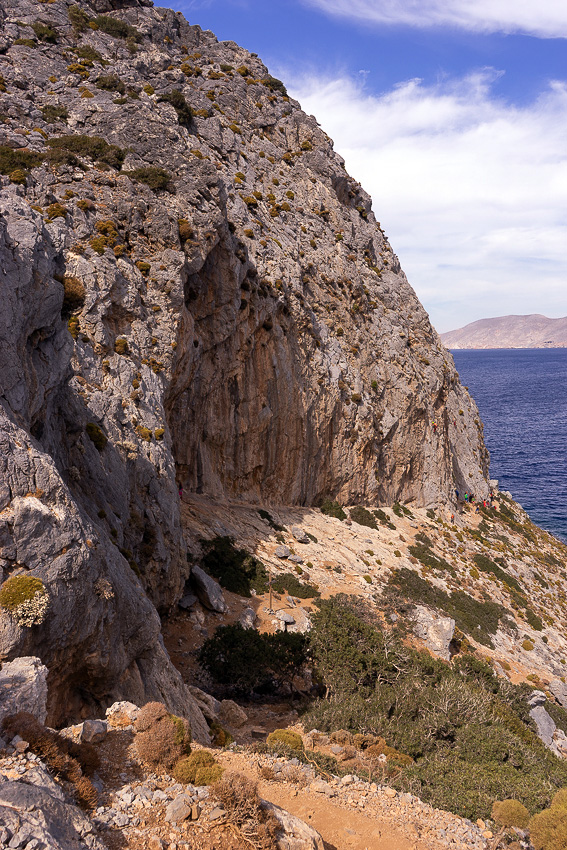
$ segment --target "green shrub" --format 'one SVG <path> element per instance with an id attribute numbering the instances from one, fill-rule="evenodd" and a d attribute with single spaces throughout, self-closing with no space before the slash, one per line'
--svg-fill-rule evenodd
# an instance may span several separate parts
<path id="1" fill-rule="evenodd" d="M 286 573 L 275 576 L 272 582 L 272 588 L 278 593 L 282 593 L 287 592 L 288 595 L 304 599 L 317 597 L 320 594 L 315 586 L 299 581 L 297 577 L 291 573 Z"/>
<path id="2" fill-rule="evenodd" d="M 215 747 L 228 747 L 234 740 L 233 736 L 223 727 L 218 722 L 214 721 L 210 724 L 209 730 L 211 735 L 212 742 Z"/>
<path id="3" fill-rule="evenodd" d="M 501 826 L 508 827 L 516 827 L 520 829 L 525 829 L 528 825 L 530 817 L 528 810 L 523 804 L 516 800 L 511 799 L 500 801 L 495 801 L 492 807 L 491 816 L 493 820 Z"/>
<path id="4" fill-rule="evenodd" d="M 377 509 L 373 511 L 374 516 L 379 520 L 381 524 L 387 527 L 392 530 L 395 530 L 396 526 L 388 517 L 385 512 L 381 509 Z"/>
<path id="5" fill-rule="evenodd" d="M 94 48 L 90 45 L 84 45 L 75 49 L 74 51 L 78 58 L 84 59 L 91 62 L 97 61 L 101 64 L 105 64 L 105 61 L 100 53 Z"/>
<path id="6" fill-rule="evenodd" d="M 52 150 L 51 160 L 56 162 L 61 161 L 68 161 L 65 155 L 75 155 L 108 165 L 120 171 L 126 152 L 116 145 L 110 144 L 100 136 L 77 135 L 67 135 L 50 139 L 46 142 Z"/>
<path id="7" fill-rule="evenodd" d="M 87 30 L 90 20 L 90 18 L 79 5 L 71 5 L 68 10 L 68 17 L 73 29 L 77 32 L 84 32 Z"/>
<path id="8" fill-rule="evenodd" d="M 449 594 L 426 581 L 413 571 L 407 568 L 403 568 L 390 577 L 387 587 L 390 591 L 397 588 L 404 598 L 443 611 L 449 616 L 455 619 L 456 624 L 461 631 L 471 636 L 478 642 L 492 647 L 491 635 L 496 633 L 501 620 L 513 628 L 513 622 L 508 618 L 508 613 L 504 607 L 490 600 L 478 601 L 461 590 Z"/>
<path id="9" fill-rule="evenodd" d="M 101 453 L 108 443 L 108 439 L 99 426 L 89 421 L 86 426 L 86 432 L 88 436 L 93 443 L 96 449 Z"/>
<path id="10" fill-rule="evenodd" d="M 174 88 L 173 90 L 162 95 L 158 98 L 158 102 L 167 102 L 173 106 L 177 114 L 179 124 L 188 127 L 191 123 L 193 116 L 193 111 L 191 107 L 187 102 L 182 92 Z"/>
<path id="11" fill-rule="evenodd" d="M 559 806 L 567 809 L 567 788 L 560 788 L 553 797 L 551 803 L 551 807 Z"/>
<path id="12" fill-rule="evenodd" d="M 13 612 L 25 602 L 32 600 L 37 593 L 45 594 L 45 587 L 41 579 L 33 576 L 25 575 L 19 575 L 7 579 L 0 588 L 0 606 L 8 611 Z"/>
<path id="13" fill-rule="evenodd" d="M 109 35 L 115 38 L 121 38 L 131 40 L 139 44 L 142 40 L 142 35 L 136 28 L 119 19 L 103 15 L 99 15 L 93 20 L 96 28 Z"/>
<path id="14" fill-rule="evenodd" d="M 402 759 L 396 786 L 418 795 L 431 804 L 469 818 L 488 817 L 495 799 L 514 798 L 533 812 L 549 803 L 550 791 L 565 784 L 567 765 L 548 750 L 532 729 L 526 697 L 530 689 L 501 681 L 484 662 L 467 655 L 450 665 L 405 645 L 395 632 L 384 633 L 373 611 L 354 599 L 340 595 L 321 602 L 320 609 L 312 618 L 310 637 L 310 656 L 327 697 L 314 702 L 303 720 L 305 728 L 326 731 L 341 728 L 352 733 L 382 735 L 396 751 L 414 760 Z"/>
<path id="15" fill-rule="evenodd" d="M 233 686 L 240 693 L 247 693 L 260 688 L 267 690 L 277 691 L 282 682 L 290 683 L 305 659 L 306 640 L 303 634 L 280 632 L 273 634 L 260 633 L 254 629 L 245 629 L 239 624 L 218 627 L 213 636 L 204 642 L 199 655 L 199 662 L 212 676 L 220 684 Z"/>
<path id="16" fill-rule="evenodd" d="M 414 557 L 424 565 L 436 570 L 444 572 L 448 572 L 455 577 L 456 572 L 453 566 L 451 565 L 443 558 L 434 554 L 432 550 L 428 546 L 418 543 L 408 547 L 409 554 Z"/>
<path id="17" fill-rule="evenodd" d="M 492 560 L 483 554 L 478 553 L 474 555 L 473 559 L 476 565 L 481 572 L 490 573 L 492 574 L 507 586 L 513 588 L 518 592 L 523 593 L 523 589 L 519 582 L 512 576 L 511 576 Z"/>
<path id="18" fill-rule="evenodd" d="M 272 91 L 276 91 L 283 95 L 283 96 L 287 96 L 287 90 L 285 86 L 282 81 L 270 75 L 267 76 L 267 77 L 261 80 L 261 83 Z"/>
<path id="19" fill-rule="evenodd" d="M 145 183 L 153 192 L 161 189 L 166 189 L 172 180 L 171 174 L 166 170 L 160 167 L 148 166 L 135 169 L 129 172 L 125 172 L 127 176 L 136 181 Z"/>
<path id="20" fill-rule="evenodd" d="M 201 541 L 205 553 L 201 563 L 204 570 L 219 581 L 224 588 L 241 596 L 250 597 L 252 589 L 257 593 L 264 593 L 268 588 L 268 577 L 264 565 L 257 559 L 245 550 L 236 548 L 233 541 L 230 537 L 217 537 L 208 541 Z"/>
<path id="21" fill-rule="evenodd" d="M 197 770 L 195 778 L 195 786 L 207 786 L 212 785 L 219 781 L 222 778 L 224 770 L 218 763 L 209 767 L 202 767 Z"/>
<path id="22" fill-rule="evenodd" d="M 0 145 L 0 173 L 4 175 L 8 175 L 16 170 L 20 170 L 27 175 L 31 169 L 41 165 L 43 158 L 41 154 L 35 152 L 12 148 L 6 145 Z"/>
<path id="23" fill-rule="evenodd" d="M 323 514 L 342 520 L 346 519 L 347 515 L 340 504 L 338 502 L 328 499 L 324 499 L 320 506 L 320 509 Z"/>
<path id="24" fill-rule="evenodd" d="M 44 23 L 38 20 L 36 20 L 31 26 L 37 38 L 41 41 L 53 44 L 57 42 L 58 36 L 58 32 L 52 24 L 48 23 Z"/>
<path id="25" fill-rule="evenodd" d="M 197 773 L 200 769 L 214 766 L 217 762 L 212 754 L 205 750 L 193 751 L 189 756 L 180 759 L 175 765 L 173 771 L 173 775 L 176 780 L 184 784 L 194 784 Z"/>
<path id="26" fill-rule="evenodd" d="M 20 45 L 25 46 L 32 49 L 36 48 L 38 45 L 36 41 L 32 39 L 24 38 L 19 38 L 14 41 L 14 45 Z"/>
<path id="27" fill-rule="evenodd" d="M 374 529 L 378 529 L 376 519 L 370 511 L 363 507 L 359 506 L 356 506 L 349 510 L 350 515 L 350 519 L 360 525 Z"/>
<path id="28" fill-rule="evenodd" d="M 124 94 L 126 89 L 125 85 L 115 74 L 111 74 L 107 75 L 102 75 L 98 77 L 95 83 L 96 87 L 102 90 L 115 92 L 114 91 Z"/>
<path id="29" fill-rule="evenodd" d="M 274 749 L 283 744 L 284 746 L 294 750 L 299 750 L 303 749 L 303 742 L 301 736 L 297 733 L 287 729 L 276 729 L 267 736 L 267 743 L 270 748 Z"/>
<path id="30" fill-rule="evenodd" d="M 42 118 L 48 123 L 54 123 L 59 120 L 66 121 L 68 117 L 68 111 L 65 107 L 56 105 L 47 105 L 41 108 Z"/>
<path id="31" fill-rule="evenodd" d="M 129 348 L 127 339 L 120 337 L 122 338 L 116 338 L 114 346 L 114 350 L 117 354 L 122 355 L 127 355 L 129 351 Z"/>
<path id="32" fill-rule="evenodd" d="M 567 808 L 560 806 L 552 806 L 552 807 L 539 813 L 532 817 L 529 823 L 530 839 L 535 850 L 564 850 L 567 845 Z"/>

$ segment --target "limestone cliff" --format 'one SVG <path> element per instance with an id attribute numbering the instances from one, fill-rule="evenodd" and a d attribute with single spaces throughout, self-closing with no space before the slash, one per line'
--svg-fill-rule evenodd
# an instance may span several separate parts
<path id="1" fill-rule="evenodd" d="M 178 486 L 214 497 L 237 496 L 251 502 L 309 505 L 328 495 L 349 502 L 437 504 L 450 502 L 455 487 L 485 495 L 488 464 L 478 413 L 371 210 L 370 198 L 349 176 L 329 139 L 253 54 L 188 24 L 180 14 L 132 0 L 37 4 L 27 0 L 0 0 L 0 174 L 0 353 L 0 564 L 5 577 L 31 572 L 43 580 L 51 598 L 44 624 L 23 628 L 7 615 L 0 616 L 0 648 L 6 658 L 38 654 L 50 670 L 51 718 L 58 721 L 123 696 L 138 702 L 158 695 L 177 707 L 192 700 L 162 648 L 158 615 L 178 599 L 189 570 L 179 518 Z"/>

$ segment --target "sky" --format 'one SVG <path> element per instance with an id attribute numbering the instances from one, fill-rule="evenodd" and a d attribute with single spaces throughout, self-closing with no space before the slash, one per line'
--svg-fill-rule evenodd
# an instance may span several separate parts
<path id="1" fill-rule="evenodd" d="M 324 0 L 175 0 L 172 8 L 182 11 L 189 22 L 213 31 L 220 40 L 234 40 L 260 57 L 307 113 L 314 115 L 346 162 L 347 169 L 372 196 L 374 214 L 381 223 L 411 283 L 440 333 L 483 318 L 512 314 L 540 313 L 552 317 L 567 316 L 567 0 Z"/>

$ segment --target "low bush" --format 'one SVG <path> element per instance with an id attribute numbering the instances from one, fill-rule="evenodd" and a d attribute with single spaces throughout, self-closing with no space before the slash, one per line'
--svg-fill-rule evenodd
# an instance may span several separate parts
<path id="1" fill-rule="evenodd" d="M 273 634 L 260 633 L 254 629 L 245 629 L 239 624 L 218 627 L 214 635 L 205 641 L 199 653 L 199 662 L 219 684 L 231 686 L 236 692 L 246 694 L 256 690 L 277 692 L 283 682 L 289 685 L 305 660 L 306 640 L 303 634 L 280 632 Z"/>
<path id="2" fill-rule="evenodd" d="M 567 808 L 560 806 L 554 806 L 537 814 L 529 820 L 530 839 L 535 850 L 564 850 L 567 845 Z"/>
<path id="3" fill-rule="evenodd" d="M 328 499 L 324 499 L 320 506 L 320 509 L 323 514 L 342 520 L 346 519 L 347 515 L 340 504 L 338 502 Z"/>
<path id="4" fill-rule="evenodd" d="M 278 593 L 287 593 L 288 595 L 304 599 L 313 598 L 320 595 L 318 590 L 315 586 L 300 581 L 297 576 L 291 573 L 276 575 L 272 581 L 272 588 Z"/>
<path id="5" fill-rule="evenodd" d="M 303 749 L 303 744 L 301 736 L 297 733 L 287 729 L 277 729 L 267 736 L 267 744 L 270 749 L 278 749 L 281 745 L 292 750 L 299 750 Z"/>
<path id="6" fill-rule="evenodd" d="M 395 784 L 434 805 L 473 819 L 489 816 L 495 800 L 514 798 L 532 813 L 548 804 L 553 790 L 565 785 L 567 766 L 547 749 L 534 732 L 527 702 L 528 688 L 500 680 L 486 663 L 469 655 L 456 659 L 452 666 L 407 646 L 394 630 L 383 631 L 372 611 L 359 602 L 340 595 L 321 602 L 319 611 L 313 615 L 308 648 L 317 676 L 325 688 L 326 698 L 315 701 L 303 718 L 304 728 L 327 732 L 340 728 L 353 735 L 380 735 L 397 755 Z"/>
<path id="7" fill-rule="evenodd" d="M 49 605 L 49 597 L 42 581 L 38 577 L 27 575 L 9 577 L 0 588 L 0 607 L 8 611 L 16 622 L 23 627 L 28 627 L 39 625 L 44 622 Z"/>
<path id="8" fill-rule="evenodd" d="M 269 512 L 263 509 L 258 509 L 258 513 L 261 518 L 268 522 L 271 528 L 277 531 L 282 532 L 287 531 L 285 527 L 275 522 L 273 518 Z"/>
<path id="9" fill-rule="evenodd" d="M 72 276 L 67 275 L 63 277 L 64 296 L 61 311 L 63 318 L 68 318 L 73 311 L 80 310 L 84 304 L 86 293 L 84 286 L 81 280 Z"/>
<path id="10" fill-rule="evenodd" d="M 403 568 L 390 577 L 386 590 L 388 596 L 397 591 L 408 601 L 426 605 L 441 611 L 454 618 L 457 626 L 463 632 L 471 636 L 478 642 L 488 646 L 492 646 L 491 636 L 495 634 L 501 622 L 512 628 L 514 624 L 504 607 L 490 600 L 478 601 L 463 591 L 456 591 L 450 594 L 431 584 L 422 578 L 415 572 L 407 568 Z"/>
<path id="11" fill-rule="evenodd" d="M 476 566 L 481 572 L 490 573 L 507 586 L 513 588 L 520 593 L 524 592 L 522 587 L 518 580 L 511 576 L 494 561 L 483 554 L 477 552 L 473 558 Z"/>
<path id="12" fill-rule="evenodd" d="M 349 510 L 351 520 L 360 525 L 368 527 L 376 530 L 378 527 L 376 519 L 370 511 L 363 507 L 359 506 L 356 506 Z"/>
<path id="13" fill-rule="evenodd" d="M 36 20 L 31 26 L 38 40 L 48 43 L 55 44 L 57 41 L 59 35 L 55 27 L 50 23 L 46 23 Z"/>
<path id="14" fill-rule="evenodd" d="M 268 578 L 266 570 L 263 564 L 246 550 L 236 548 L 233 541 L 230 537 L 217 537 L 208 541 L 201 541 L 204 553 L 201 563 L 204 570 L 219 581 L 222 587 L 241 596 L 250 597 L 253 589 L 256 593 L 265 593 L 268 588 Z"/>
<path id="15" fill-rule="evenodd" d="M 273 850 L 277 845 L 281 832 L 281 827 L 273 813 L 263 806 L 255 783 L 246 776 L 235 773 L 230 773 L 212 787 L 212 793 L 222 806 L 228 815 L 230 822 L 235 824 L 239 829 L 245 827 L 247 840 L 249 844 L 259 850 Z"/>
<path id="16" fill-rule="evenodd" d="M 495 801 L 492 807 L 491 818 L 499 825 L 505 827 L 515 827 L 521 829 L 525 829 L 528 825 L 530 817 L 529 813 L 526 807 L 516 799 L 508 799 L 501 801 Z"/>
<path id="17" fill-rule="evenodd" d="M 46 123 L 54 123 L 59 120 L 66 121 L 68 117 L 68 111 L 65 107 L 56 105 L 47 105 L 41 108 L 42 117 Z"/>
<path id="18" fill-rule="evenodd" d="M 173 775 L 176 780 L 184 784 L 194 784 L 196 779 L 197 773 L 204 768 L 209 768 L 218 764 L 211 753 L 205 750 L 200 750 L 191 753 L 190 755 L 179 760 L 175 765 L 173 771 Z"/>
<path id="19" fill-rule="evenodd" d="M 68 161 L 66 155 L 74 155 L 91 159 L 96 162 L 104 164 L 120 170 L 125 157 L 125 151 L 116 145 L 110 144 L 100 136 L 76 135 L 67 135 L 48 139 L 47 144 L 52 149 L 50 159 L 54 162 Z"/>
<path id="20" fill-rule="evenodd" d="M 267 76 L 267 77 L 261 80 L 262 85 L 268 88 L 274 92 L 278 92 L 284 96 L 287 96 L 287 90 L 285 86 L 282 81 L 270 75 Z"/>
<path id="21" fill-rule="evenodd" d="M 162 95 L 158 98 L 158 102 L 167 102 L 173 106 L 177 114 L 179 124 L 188 127 L 191 123 L 193 116 L 193 111 L 191 107 L 187 102 L 182 92 L 174 88 L 173 90 Z"/>
<path id="22" fill-rule="evenodd" d="M 135 181 L 145 183 L 153 191 L 167 189 L 172 179 L 171 174 L 166 170 L 160 167 L 150 166 L 145 167 L 141 167 L 125 173 L 129 177 Z"/>
<path id="23" fill-rule="evenodd" d="M 135 725 L 136 730 L 135 747 L 138 756 L 153 769 L 170 771 L 181 758 L 191 752 L 191 731 L 188 722 L 184 719 L 168 713 L 162 703 L 148 703 L 139 712 Z"/>
<path id="24" fill-rule="evenodd" d="M 142 42 L 142 34 L 134 27 L 125 22 L 113 17 L 102 15 L 96 16 L 93 22 L 96 28 L 109 35 L 115 38 L 120 38 L 138 43 Z"/>
<path id="25" fill-rule="evenodd" d="M 5 717 L 2 724 L 3 728 L 11 737 L 18 735 L 28 743 L 32 752 L 41 758 L 56 775 L 69 782 L 80 805 L 87 809 L 94 809 L 97 804 L 97 792 L 91 781 L 84 774 L 93 772 L 99 765 L 98 753 L 92 745 L 76 744 L 43 725 L 30 713 L 23 711 L 14 715 Z"/>
<path id="26" fill-rule="evenodd" d="M 388 517 L 385 512 L 381 509 L 377 509 L 373 511 L 374 516 L 378 519 L 381 524 L 387 527 L 392 530 L 395 530 L 396 526 Z"/>
<path id="27" fill-rule="evenodd" d="M 101 453 L 108 443 L 108 439 L 100 427 L 94 423 L 88 422 L 86 426 L 86 431 L 87 435 L 93 443 L 96 449 Z"/>
<path id="28" fill-rule="evenodd" d="M 126 90 L 125 84 L 114 74 L 107 75 L 102 75 L 98 77 L 95 83 L 96 87 L 102 90 L 124 94 Z"/>
<path id="29" fill-rule="evenodd" d="M 43 158 L 41 154 L 31 151 L 16 149 L 6 145 L 0 145 L 0 173 L 4 175 L 8 175 L 17 170 L 22 171 L 26 177 L 31 169 L 41 165 Z"/>

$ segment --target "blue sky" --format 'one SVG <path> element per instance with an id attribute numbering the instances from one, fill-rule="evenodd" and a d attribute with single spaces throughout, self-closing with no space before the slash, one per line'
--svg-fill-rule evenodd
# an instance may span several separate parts
<path id="1" fill-rule="evenodd" d="M 567 315 L 567 1 L 559 0 L 372 0 L 178 0 L 172 7 L 182 11 L 190 22 L 254 51 L 331 136 L 351 172 L 372 195 L 374 212 L 384 227 L 410 281 L 440 333 L 491 315 L 539 313 L 554 317 Z"/>

